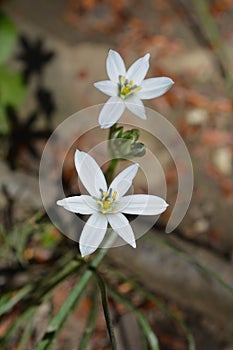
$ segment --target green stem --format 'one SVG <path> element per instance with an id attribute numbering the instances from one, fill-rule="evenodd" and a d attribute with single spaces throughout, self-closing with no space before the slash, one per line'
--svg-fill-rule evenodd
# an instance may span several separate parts
<path id="1" fill-rule="evenodd" d="M 111 140 L 112 138 L 113 133 L 116 131 L 117 127 L 117 123 L 116 123 L 109 129 L 109 133 L 108 140 Z"/>
<path id="2" fill-rule="evenodd" d="M 104 310 L 104 314 L 108 331 L 112 350 L 117 350 L 115 337 L 112 323 L 109 309 L 108 302 L 107 292 L 105 283 L 100 274 L 95 270 L 95 275 L 97 279 L 101 294 L 103 310 Z"/>
<path id="3" fill-rule="evenodd" d="M 117 159 L 112 159 L 110 162 L 110 164 L 105 174 L 106 180 L 108 184 L 109 186 L 111 182 L 113 177 L 114 172 L 119 160 Z"/>
<path id="4" fill-rule="evenodd" d="M 110 184 L 113 178 L 113 175 L 116 167 L 118 163 L 119 159 L 111 159 L 109 166 L 106 172 L 105 171 L 105 175 L 108 185 Z M 109 134 L 108 138 L 109 144 L 109 154 L 111 158 L 111 141 L 113 134 L 117 128 L 117 123 L 115 123 L 109 130 Z"/>

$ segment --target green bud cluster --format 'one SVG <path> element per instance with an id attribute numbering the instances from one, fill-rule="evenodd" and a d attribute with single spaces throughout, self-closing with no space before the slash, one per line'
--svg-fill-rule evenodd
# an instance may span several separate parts
<path id="1" fill-rule="evenodd" d="M 131 159 L 135 157 L 140 157 L 144 156 L 146 152 L 146 148 L 144 144 L 140 142 L 137 142 L 139 138 L 140 134 L 139 130 L 137 129 L 133 129 L 125 131 L 124 132 L 123 127 L 117 127 L 111 134 L 110 146 L 111 154 L 112 157 L 115 158 Z"/>

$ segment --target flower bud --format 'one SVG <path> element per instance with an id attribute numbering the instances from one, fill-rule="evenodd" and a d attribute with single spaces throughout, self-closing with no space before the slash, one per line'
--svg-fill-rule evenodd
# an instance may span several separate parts
<path id="1" fill-rule="evenodd" d="M 111 139 L 109 143 L 110 147 L 110 151 L 111 157 L 115 158 L 130 159 L 136 157 L 140 157 L 144 156 L 146 152 L 146 148 L 144 144 L 136 141 L 139 139 L 140 133 L 138 129 L 134 129 L 128 130 L 124 132 L 122 127 L 117 127 L 113 132 L 111 136 Z"/>

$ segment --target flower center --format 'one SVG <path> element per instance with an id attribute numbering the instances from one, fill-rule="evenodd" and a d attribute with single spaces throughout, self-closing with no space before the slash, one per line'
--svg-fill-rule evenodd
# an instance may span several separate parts
<path id="1" fill-rule="evenodd" d="M 118 87 L 119 91 L 118 96 L 122 98 L 123 99 L 125 99 L 134 93 L 140 91 L 142 87 L 135 84 L 134 84 L 132 80 L 129 81 L 125 76 L 121 76 L 120 74 L 119 79 Z"/>
<path id="2" fill-rule="evenodd" d="M 116 211 L 116 205 L 119 203 L 117 202 L 116 201 L 117 193 L 115 190 L 112 195 L 112 189 L 111 189 L 107 192 L 106 192 L 101 189 L 100 190 L 101 194 L 101 198 L 96 200 L 99 206 L 99 210 L 104 214 L 111 213 L 115 213 Z"/>

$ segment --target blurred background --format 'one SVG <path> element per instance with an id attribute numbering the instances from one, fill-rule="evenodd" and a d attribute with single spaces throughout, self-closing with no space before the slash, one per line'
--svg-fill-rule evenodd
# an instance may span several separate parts
<path id="1" fill-rule="evenodd" d="M 141 339 L 141 326 L 134 314 L 134 307 L 144 316 L 158 339 L 161 350 L 178 350 L 193 349 L 204 350 L 233 350 L 233 271 L 232 267 L 233 251 L 233 161 L 232 80 L 233 64 L 233 4 L 231 0 L 149 0 L 145 1 L 131 0 L 62 0 L 52 1 L 6 0 L 0 2 L 0 251 L 0 339 L 1 349 L 33 349 L 44 333 L 50 320 L 70 294 L 79 277 L 74 273 L 56 283 L 48 290 L 43 290 L 36 299 L 30 286 L 56 274 L 78 250 L 77 245 L 57 231 L 43 211 L 38 184 L 38 170 L 44 145 L 56 126 L 78 110 L 106 101 L 106 97 L 93 87 L 94 82 L 107 79 L 105 63 L 109 47 L 120 52 L 128 66 L 136 59 L 149 52 L 151 56 L 148 77 L 169 76 L 176 84 L 162 97 L 147 101 L 145 105 L 161 113 L 176 127 L 188 147 L 193 163 L 195 183 L 192 201 L 184 220 L 172 234 L 165 235 L 164 230 L 172 209 L 165 212 L 148 235 L 139 240 L 136 252 L 128 247 L 111 249 L 99 270 L 118 294 L 130 302 L 131 307 L 109 295 L 110 309 L 119 350 L 148 349 Z M 55 350 L 78 349 L 89 313 L 93 306 L 92 290 L 87 288 L 78 308 L 71 311 L 69 319 L 62 331 L 56 337 Z M 177 173 L 174 163 L 160 147 L 156 145 L 166 178 L 168 189 L 167 202 L 174 203 L 177 193 Z M 98 314 L 92 336 L 86 349 L 110 349 L 104 317 L 98 300 Z M 64 166 L 64 185 L 69 193 L 75 194 L 76 174 L 71 153 Z M 83 136 L 77 146 L 86 151 L 97 142 L 94 138 L 88 140 Z M 56 153 L 56 159 L 64 156 Z"/>

